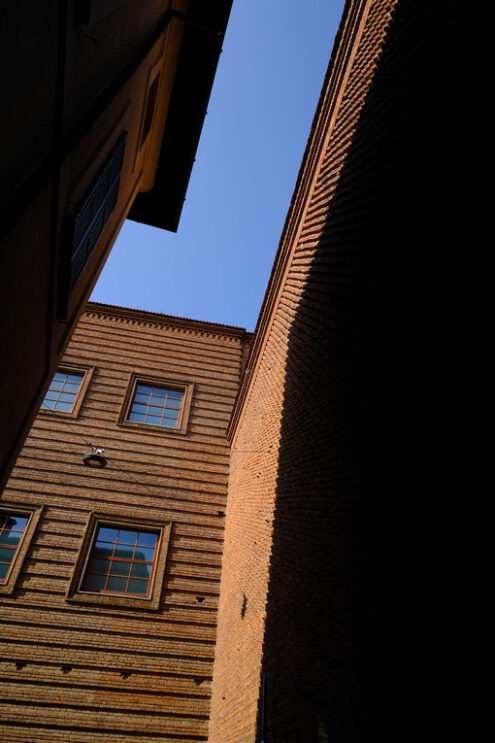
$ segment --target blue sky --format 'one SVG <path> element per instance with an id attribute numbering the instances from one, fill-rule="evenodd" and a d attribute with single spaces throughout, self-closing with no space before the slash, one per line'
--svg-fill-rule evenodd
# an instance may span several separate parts
<path id="1" fill-rule="evenodd" d="M 228 28 L 177 234 L 126 221 L 92 295 L 92 300 L 254 329 L 285 219 L 345 0 L 234 0 Z"/>

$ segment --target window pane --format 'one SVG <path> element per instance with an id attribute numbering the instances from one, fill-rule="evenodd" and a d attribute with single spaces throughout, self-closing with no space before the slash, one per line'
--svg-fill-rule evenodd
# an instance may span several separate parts
<path id="1" fill-rule="evenodd" d="M 75 396 L 71 393 L 62 392 L 60 395 L 59 400 L 63 402 L 67 402 L 71 403 L 75 400 L 74 399 Z"/>
<path id="2" fill-rule="evenodd" d="M 126 562 L 113 560 L 110 572 L 113 575 L 124 576 L 128 576 L 131 568 L 132 562 Z"/>
<path id="3" fill-rule="evenodd" d="M 3 547 L 4 548 L 0 548 L 0 562 L 11 564 L 9 563 L 12 561 L 15 554 L 16 550 Z"/>
<path id="4" fill-rule="evenodd" d="M 152 425 L 156 426 L 160 426 L 161 424 L 161 419 L 160 417 L 152 416 L 147 416 L 146 421 L 146 423 Z"/>
<path id="5" fill-rule="evenodd" d="M 150 579 L 151 575 L 152 566 L 145 564 L 133 564 L 132 569 L 131 576 L 134 578 L 139 578 Z"/>
<path id="6" fill-rule="evenodd" d="M 129 416 L 128 420 L 132 422 L 144 423 L 145 421 L 145 415 L 132 412 L 131 412 Z"/>
<path id="7" fill-rule="evenodd" d="M 136 392 L 140 393 L 144 393 L 148 395 L 149 397 L 149 392 L 150 394 L 152 388 L 148 386 L 144 385 L 138 385 L 136 391 Z"/>
<path id="8" fill-rule="evenodd" d="M 6 576 L 8 572 L 10 566 L 5 564 L 0 564 L 0 580 L 4 579 Z"/>
<path id="9" fill-rule="evenodd" d="M 125 592 L 127 584 L 127 578 L 110 577 L 108 580 L 106 591 L 111 592 Z"/>
<path id="10" fill-rule="evenodd" d="M 101 559 L 93 558 L 90 562 L 88 567 L 88 571 L 94 573 L 98 573 L 105 574 L 109 572 L 110 561 Z"/>
<path id="11" fill-rule="evenodd" d="M 118 540 L 119 543 L 135 545 L 137 540 L 138 532 L 134 531 L 130 531 L 120 530 Z"/>
<path id="12" fill-rule="evenodd" d="M 97 542 L 94 551 L 94 555 L 100 557 L 110 557 L 113 551 L 114 545 L 112 544 L 101 542 Z"/>
<path id="13" fill-rule="evenodd" d="M 55 390 L 48 390 L 46 394 L 45 399 L 46 401 L 50 400 L 54 400 L 58 399 L 59 391 Z"/>
<path id="14" fill-rule="evenodd" d="M 0 536 L 0 544 L 7 545 L 16 546 L 19 542 L 22 535 L 22 531 L 21 533 L 7 529 L 5 529 Z"/>
<path id="15" fill-rule="evenodd" d="M 175 420 L 171 418 L 164 418 L 162 422 L 162 426 L 167 427 L 173 428 L 177 428 L 178 426 L 178 420 Z"/>
<path id="16" fill-rule="evenodd" d="M 138 540 L 138 545 L 149 547 L 155 547 L 158 538 L 158 534 L 146 533 L 140 533 Z"/>
<path id="17" fill-rule="evenodd" d="M 146 394 L 137 393 L 134 398 L 135 402 L 137 402 L 146 403 L 148 400 L 150 395 Z"/>
<path id="18" fill-rule="evenodd" d="M 54 409 L 55 403 L 55 401 L 54 400 L 50 400 L 46 398 L 45 399 L 43 402 L 41 407 L 44 409 L 46 409 L 50 410 Z"/>
<path id="19" fill-rule="evenodd" d="M 134 403 L 132 407 L 132 412 L 134 413 L 145 414 L 147 409 L 146 405 L 137 403 Z"/>
<path id="20" fill-rule="evenodd" d="M 163 399 L 167 394 L 167 390 L 163 388 L 152 387 L 152 396 Z"/>
<path id="21" fill-rule="evenodd" d="M 165 417 L 177 420 L 179 416 L 179 410 L 176 410 L 167 408 L 165 411 Z"/>
<path id="22" fill-rule="evenodd" d="M 163 406 L 165 403 L 165 396 L 160 396 L 155 393 L 151 396 L 150 403 L 159 406 Z"/>
<path id="23" fill-rule="evenodd" d="M 63 384 L 63 380 L 61 380 L 53 379 L 51 383 L 50 384 L 50 390 L 59 390 L 62 388 Z"/>
<path id="24" fill-rule="evenodd" d="M 173 398 L 168 398 L 167 401 L 167 408 L 175 409 L 179 410 L 181 406 L 181 400 Z"/>
<path id="25" fill-rule="evenodd" d="M 148 408 L 148 415 L 153 416 L 159 417 L 161 418 L 163 410 L 163 406 L 161 407 L 156 406 L 150 404 Z"/>
<path id="26" fill-rule="evenodd" d="M 66 376 L 65 374 L 59 372 L 55 373 L 55 374 L 53 379 L 57 381 L 61 381 L 61 382 L 65 380 Z"/>
<path id="27" fill-rule="evenodd" d="M 134 547 L 120 546 L 120 545 L 115 548 L 115 557 L 123 558 L 128 559 L 132 559 L 134 551 Z"/>
<path id="28" fill-rule="evenodd" d="M 169 397 L 172 398 L 176 398 L 181 399 L 184 393 L 182 392 L 184 391 L 173 390 L 169 390 Z"/>
<path id="29" fill-rule="evenodd" d="M 154 550 L 147 548 L 138 546 L 136 549 L 135 558 L 133 559 L 141 561 L 152 562 L 154 557 Z"/>
<path id="30" fill-rule="evenodd" d="M 149 585 L 148 581 L 142 580 L 134 580 L 129 580 L 128 593 L 143 595 L 147 595 L 148 591 L 148 587 Z"/>
<path id="31" fill-rule="evenodd" d="M 81 381 L 83 375 L 69 374 L 67 376 L 67 381 L 73 383 L 77 383 L 77 385 L 79 385 Z"/>
<path id="32" fill-rule="evenodd" d="M 53 406 L 55 410 L 63 412 L 71 412 L 72 406 L 72 404 L 67 402 L 59 401 Z"/>
<path id="33" fill-rule="evenodd" d="M 118 532 L 118 529 L 106 527 L 100 527 L 98 533 L 98 541 L 102 541 L 111 542 L 116 541 Z"/>
<path id="34" fill-rule="evenodd" d="M 28 516 L 18 515 L 9 515 L 8 520 L 8 526 L 13 529 L 19 531 L 23 532 L 28 522 L 29 518 Z"/>
<path id="35" fill-rule="evenodd" d="M 77 392 L 79 388 L 79 384 L 67 383 L 64 386 L 64 392 L 75 393 L 73 394 L 77 393 Z"/>
<path id="36" fill-rule="evenodd" d="M 106 576 L 100 575 L 87 574 L 83 587 L 83 589 L 95 591 L 99 591 L 103 590 L 105 586 Z"/>

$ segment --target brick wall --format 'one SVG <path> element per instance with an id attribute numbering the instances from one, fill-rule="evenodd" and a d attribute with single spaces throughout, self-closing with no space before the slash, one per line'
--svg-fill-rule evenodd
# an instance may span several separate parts
<path id="1" fill-rule="evenodd" d="M 486 241 L 490 211 L 479 171 L 490 140 L 482 103 L 487 81 L 486 7 L 421 0 L 348 2 L 255 336 L 249 367 L 232 421 L 232 451 L 209 739 L 211 743 L 252 743 L 260 739 L 264 716 L 264 743 L 446 740 L 453 735 L 458 714 L 452 700 L 462 682 L 457 655 L 466 632 L 463 609 L 469 524 L 481 500 L 490 459 L 484 432 L 485 407 L 491 396 L 493 367 L 486 341 L 493 320 L 489 284 L 493 268 Z M 266 678 L 266 700 L 262 705 L 262 677 Z"/>
<path id="2" fill-rule="evenodd" d="M 95 367 L 79 413 L 76 419 L 51 413 L 39 413 L 1 501 L 23 505 L 45 505 L 13 594 L 1 597 L 0 634 L 1 638 L 0 695 L 2 702 L 0 741 L 132 741 L 189 743 L 206 739 L 216 622 L 229 452 L 226 429 L 238 386 L 243 350 L 249 336 L 239 329 L 92 304 L 82 317 L 62 362 Z M 107 605 L 93 606 L 66 600 L 66 595 L 90 511 L 118 512 L 130 525 L 135 517 L 173 523 L 160 605 L 157 611 Z M 149 427 L 131 428 L 117 424 L 131 373 L 195 383 L 187 435 L 178 435 Z M 82 455 L 89 451 L 83 440 L 105 447 L 107 469 L 93 472 L 82 464 Z"/>

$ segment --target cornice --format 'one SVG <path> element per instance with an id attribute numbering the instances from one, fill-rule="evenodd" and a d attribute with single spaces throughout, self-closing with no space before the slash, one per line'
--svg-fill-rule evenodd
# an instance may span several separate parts
<path id="1" fill-rule="evenodd" d="M 136 325 L 144 327 L 165 328 L 173 332 L 184 332 L 190 335 L 227 338 L 244 344 L 251 342 L 253 334 L 239 327 L 167 315 L 160 313 L 94 302 L 88 302 L 84 310 L 84 315 L 95 319 L 102 318 L 109 318 L 127 325 Z"/>
<path id="2" fill-rule="evenodd" d="M 346 0 L 342 18 L 336 37 L 305 151 L 279 244 L 277 252 L 260 312 L 245 372 L 232 413 L 227 433 L 230 442 L 234 438 L 244 405 L 248 398 L 268 337 L 290 262 L 296 246 L 298 236 L 310 199 L 320 164 L 343 97 L 346 82 L 362 32 L 372 0 Z"/>

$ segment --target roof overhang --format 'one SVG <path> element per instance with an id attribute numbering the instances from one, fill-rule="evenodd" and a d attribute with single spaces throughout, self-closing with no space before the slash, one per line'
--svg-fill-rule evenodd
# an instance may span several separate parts
<path id="1" fill-rule="evenodd" d="M 166 123 L 158 159 L 158 165 L 154 185 L 150 191 L 138 194 L 128 215 L 129 219 L 156 227 L 173 231 L 177 230 L 184 200 L 206 112 L 231 7 L 233 0 L 190 0 L 183 35 Z"/>

